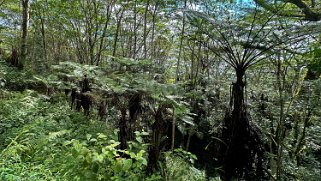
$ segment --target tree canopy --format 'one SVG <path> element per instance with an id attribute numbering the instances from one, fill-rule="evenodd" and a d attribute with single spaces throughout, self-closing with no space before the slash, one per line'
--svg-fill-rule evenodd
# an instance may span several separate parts
<path id="1" fill-rule="evenodd" d="M 283 0 L 277 1 L 261 0 L 247 1 L 180 0 L 0 0 L 0 158 L 0 180 L 199 180 L 318 180 L 321 176 L 321 128 L 320 95 L 321 55 L 321 0 Z"/>

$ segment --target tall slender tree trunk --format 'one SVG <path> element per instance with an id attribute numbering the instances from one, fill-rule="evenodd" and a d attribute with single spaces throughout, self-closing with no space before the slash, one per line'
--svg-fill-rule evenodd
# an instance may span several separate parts
<path id="1" fill-rule="evenodd" d="M 93 65 L 94 64 L 96 60 L 96 56 L 97 56 L 95 51 L 95 47 L 97 43 L 98 34 L 100 23 L 98 20 L 99 18 L 99 14 L 98 10 L 99 6 L 96 1 L 92 1 L 93 7 L 93 13 L 91 19 L 91 27 L 92 25 L 94 30 L 91 33 L 90 31 L 90 35 L 91 37 L 93 33 L 94 35 L 92 41 L 90 45 L 90 55 L 91 65 Z"/>
<path id="2" fill-rule="evenodd" d="M 93 63 L 94 53 L 94 43 L 92 35 L 93 29 L 93 21 L 92 23 L 93 19 L 90 9 L 87 13 L 86 17 L 87 21 L 86 19 L 87 29 L 87 35 L 86 35 L 88 39 L 88 45 L 85 47 L 88 47 L 87 52 L 87 63 L 88 63 L 92 64 Z M 89 6 L 88 4 L 87 6 Z"/>
<path id="3" fill-rule="evenodd" d="M 183 23 L 182 27 L 181 36 L 179 49 L 179 53 L 177 61 L 176 74 L 176 82 L 178 82 L 180 77 L 179 78 L 180 61 L 182 50 L 183 42 L 185 31 L 185 10 L 187 6 L 187 0 L 184 0 L 184 7 L 183 16 L 183 20 L 182 24 Z"/>
<path id="4" fill-rule="evenodd" d="M 104 42 L 104 40 L 107 33 L 107 30 L 108 24 L 110 20 L 111 5 L 109 5 L 107 6 L 106 15 L 106 20 L 105 22 L 103 31 L 102 36 L 100 40 L 99 48 L 98 51 L 96 61 L 96 65 L 98 65 L 101 60 L 101 56 L 104 45 L 105 40 Z"/>
<path id="5" fill-rule="evenodd" d="M 195 42 L 193 42 L 193 46 L 191 52 L 191 65 L 190 76 L 189 77 L 191 82 L 193 82 L 194 77 L 195 63 Z"/>
<path id="6" fill-rule="evenodd" d="M 151 50 L 152 48 L 151 57 L 155 58 L 153 57 L 155 57 L 156 47 L 154 41 L 155 33 L 156 15 L 158 7 L 158 2 L 157 0 L 153 11 L 152 20 L 152 26 L 151 41 Z"/>
<path id="7" fill-rule="evenodd" d="M 149 0 L 147 0 L 145 8 L 144 21 L 144 35 L 143 39 L 144 43 L 144 59 L 148 58 L 147 57 L 147 42 L 146 44 L 147 38 L 147 17 L 149 4 Z"/>
<path id="8" fill-rule="evenodd" d="M 117 23 L 115 35 L 114 39 L 113 52 L 112 54 L 114 58 L 116 56 L 117 46 L 118 38 L 121 25 L 122 17 L 123 17 L 124 9 L 118 10 L 121 11 L 116 14 L 119 14 L 120 12 L 120 15 L 117 21 Z"/>
<path id="9" fill-rule="evenodd" d="M 41 24 L 41 28 L 42 40 L 44 55 L 44 61 L 47 62 L 47 53 L 46 40 L 45 27 L 44 12 L 45 14 L 44 9 L 42 9 L 42 14 L 40 18 Z"/>
<path id="10" fill-rule="evenodd" d="M 194 86 L 195 88 L 197 83 L 199 71 L 199 66 L 201 63 L 202 59 L 202 55 L 201 50 L 202 50 L 202 46 L 201 42 L 199 42 L 198 49 L 197 57 L 197 61 L 195 73 L 194 80 Z"/>
<path id="11" fill-rule="evenodd" d="M 29 0 L 22 0 L 23 14 L 22 19 L 23 17 L 22 26 L 22 32 L 21 47 L 21 51 L 20 53 L 21 57 L 21 61 L 19 67 L 23 68 L 23 67 L 25 63 L 26 56 L 27 50 L 27 41 L 28 35 L 29 17 Z"/>
<path id="12" fill-rule="evenodd" d="M 185 150 L 188 151 L 190 146 L 191 138 L 193 134 L 193 131 L 191 127 L 189 131 L 188 129 L 187 141 L 186 142 Z"/>
<path id="13" fill-rule="evenodd" d="M 272 160 L 272 163 L 275 164 L 271 169 L 272 170 L 272 174 L 276 174 L 276 178 L 277 180 L 281 179 L 282 171 L 282 163 L 283 149 L 284 131 L 284 113 L 285 109 L 284 108 L 285 104 L 284 95 L 284 86 L 285 78 L 282 74 L 282 68 L 281 59 L 279 55 L 277 62 L 277 83 L 279 95 L 279 104 L 280 106 L 279 117 L 276 132 L 276 156 L 277 154 L 276 160 Z"/>
<path id="14" fill-rule="evenodd" d="M 137 33 L 138 35 L 137 31 L 138 27 L 137 29 L 137 0 L 135 0 L 134 3 L 134 30 L 133 28 L 134 32 L 134 42 L 133 47 L 134 45 L 133 50 L 132 58 L 135 59 L 136 59 L 137 43 Z"/>

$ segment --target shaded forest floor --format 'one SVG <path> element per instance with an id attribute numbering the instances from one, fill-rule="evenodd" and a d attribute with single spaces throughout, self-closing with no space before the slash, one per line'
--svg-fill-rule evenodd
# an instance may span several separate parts
<path id="1" fill-rule="evenodd" d="M 205 172 L 195 168 L 191 162 L 195 157 L 189 153 L 179 149 L 174 152 L 165 152 L 165 161 L 159 172 L 151 174 L 147 176 L 145 172 L 147 164 L 148 153 L 148 145 L 142 140 L 149 135 L 146 131 L 136 132 L 136 141 L 129 142 L 129 150 L 120 150 L 118 147 L 118 129 L 116 129 L 116 121 L 112 119 L 107 122 L 98 120 L 97 116 L 93 113 L 89 116 L 85 116 L 82 112 L 70 111 L 70 98 L 63 93 L 58 91 L 49 96 L 38 91 L 26 89 L 23 91 L 9 91 L 3 88 L 0 91 L 0 106 L 0 180 L 205 180 Z M 21 75 L 10 67 L 6 67 L 2 63 L 0 72 L 8 74 L 13 71 L 16 75 L 14 79 L 27 79 L 25 75 Z M 122 153 L 130 156 L 127 158 L 122 158 L 118 156 Z M 6 82 L 3 78 L 2 86 Z"/>

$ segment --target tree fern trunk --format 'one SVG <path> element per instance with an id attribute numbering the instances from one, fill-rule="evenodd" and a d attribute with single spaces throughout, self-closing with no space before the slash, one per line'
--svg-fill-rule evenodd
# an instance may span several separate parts
<path id="1" fill-rule="evenodd" d="M 228 181 L 234 178 L 249 180 L 257 179 L 260 180 L 260 177 L 263 177 L 263 157 L 264 149 L 262 145 L 262 142 L 257 132 L 249 123 L 249 118 L 245 106 L 245 81 L 243 81 L 245 74 L 245 69 L 241 67 L 235 68 L 237 81 L 232 84 L 231 99 L 231 112 L 227 110 L 224 120 L 221 138 L 224 143 L 220 145 L 221 162 L 223 170 L 222 174 L 224 180 Z"/>

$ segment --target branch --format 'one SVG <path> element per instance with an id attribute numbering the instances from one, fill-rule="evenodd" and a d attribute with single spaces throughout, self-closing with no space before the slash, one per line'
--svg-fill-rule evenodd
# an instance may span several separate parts
<path id="1" fill-rule="evenodd" d="M 295 14 L 291 14 L 287 12 L 277 10 L 279 9 L 277 8 L 276 8 L 269 4 L 263 0 L 254 0 L 257 4 L 266 10 L 269 11 L 274 14 L 277 15 L 285 17 L 290 17 L 303 18 L 304 16 L 305 15 Z"/>
<path id="2" fill-rule="evenodd" d="M 5 2 L 5 0 L 0 0 L 0 8 Z"/>
<path id="3" fill-rule="evenodd" d="M 305 19 L 311 21 L 317 21 L 321 20 L 321 13 L 314 12 L 310 7 L 301 0 L 285 0 L 288 2 L 295 5 L 301 9 L 305 15 Z"/>
<path id="4" fill-rule="evenodd" d="M 271 12 L 280 16 L 289 17 L 300 18 L 304 18 L 305 20 L 312 21 L 317 21 L 321 20 L 321 13 L 317 12 L 315 12 L 306 4 L 301 0 L 282 0 L 286 3 L 290 3 L 296 6 L 302 10 L 302 13 L 305 15 L 295 14 L 291 14 L 283 12 L 278 12 L 274 7 L 263 0 L 254 0 L 255 2 L 265 9 Z"/>

